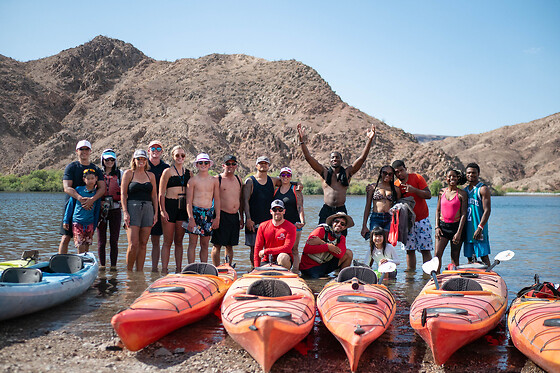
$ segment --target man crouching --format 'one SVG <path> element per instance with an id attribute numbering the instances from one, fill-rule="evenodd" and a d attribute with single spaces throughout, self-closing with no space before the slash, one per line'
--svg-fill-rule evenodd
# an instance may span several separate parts
<path id="1" fill-rule="evenodd" d="M 280 200 L 274 200 L 271 204 L 270 212 L 272 216 L 272 219 L 264 222 L 259 225 L 256 238 L 254 254 L 254 266 L 257 267 L 265 263 L 275 263 L 290 270 L 293 261 L 292 250 L 296 236 L 296 228 L 294 224 L 284 219 L 285 210 L 284 203 Z"/>
<path id="2" fill-rule="evenodd" d="M 346 237 L 341 233 L 354 225 L 353 219 L 348 215 L 343 212 L 338 212 L 326 218 L 326 224 L 320 224 L 310 235 L 304 247 L 299 269 L 304 277 L 315 278 L 323 277 L 336 270 L 345 268 L 351 265 L 353 257 L 352 251 L 346 248 Z"/>

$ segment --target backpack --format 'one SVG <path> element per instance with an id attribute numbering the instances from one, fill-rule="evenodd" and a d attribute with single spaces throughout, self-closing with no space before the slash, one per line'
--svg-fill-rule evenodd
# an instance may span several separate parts
<path id="1" fill-rule="evenodd" d="M 556 289 L 554 284 L 550 282 L 546 282 L 540 283 L 538 279 L 538 275 L 535 275 L 536 284 L 522 289 L 518 292 L 517 297 L 525 296 L 525 297 L 548 298 L 552 298 L 552 299 L 556 298 L 560 299 L 560 291 Z"/>

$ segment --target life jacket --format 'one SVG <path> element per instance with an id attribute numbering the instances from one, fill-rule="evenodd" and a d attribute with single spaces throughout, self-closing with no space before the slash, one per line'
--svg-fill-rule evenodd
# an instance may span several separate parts
<path id="1" fill-rule="evenodd" d="M 341 184 L 342 186 L 347 187 L 349 186 L 349 179 L 346 172 L 346 169 L 340 166 L 341 170 L 337 175 L 337 179 Z M 334 169 L 332 167 L 328 167 L 330 168 L 327 168 L 327 175 L 325 181 L 329 186 L 331 185 L 332 181 L 332 177 L 334 173 Z"/>
<path id="2" fill-rule="evenodd" d="M 106 184 L 107 189 L 105 195 L 106 196 L 111 196 L 113 199 L 113 201 L 117 202 L 121 200 L 121 187 L 120 189 L 121 181 L 120 172 L 117 172 L 117 175 L 106 175 L 104 176 Z"/>
<path id="3" fill-rule="evenodd" d="M 325 232 L 324 236 L 323 241 L 329 243 L 334 244 L 335 246 L 339 244 L 342 236 L 342 234 L 340 234 L 337 238 L 336 236 L 332 230 L 331 226 L 325 223 L 321 223 L 323 224 L 319 224 L 319 227 L 323 227 Z M 329 240 L 329 233 L 334 237 L 336 237 L 335 240 Z"/>
<path id="4" fill-rule="evenodd" d="M 556 289 L 554 284 L 550 282 L 545 282 L 541 283 L 537 283 L 531 286 L 524 288 L 518 292 L 517 296 L 519 297 L 523 296 L 527 297 L 546 298 L 556 298 L 560 299 L 560 291 Z"/>

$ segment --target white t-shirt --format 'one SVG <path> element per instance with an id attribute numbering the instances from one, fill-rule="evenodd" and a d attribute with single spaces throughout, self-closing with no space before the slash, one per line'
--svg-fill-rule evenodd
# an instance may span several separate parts
<path id="1" fill-rule="evenodd" d="M 397 265 L 400 264 L 395 248 L 395 247 L 387 243 L 385 249 L 385 253 L 384 255 L 381 249 L 375 248 L 373 253 L 373 259 L 375 263 L 375 270 L 379 265 L 380 260 L 384 258 L 391 262 L 393 262 Z M 369 249 L 366 254 L 365 264 L 369 266 L 372 258 L 372 254 Z M 374 267 L 372 264 L 372 268 Z"/>

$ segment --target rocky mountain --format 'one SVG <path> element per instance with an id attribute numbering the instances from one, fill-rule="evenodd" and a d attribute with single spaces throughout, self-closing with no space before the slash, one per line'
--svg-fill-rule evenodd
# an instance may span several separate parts
<path id="1" fill-rule="evenodd" d="M 359 156 L 364 146 L 366 129 L 374 122 L 377 129 L 376 141 L 357 179 L 376 179 L 380 166 L 399 158 L 406 159 L 409 170 L 423 174 L 430 181 L 442 177 L 449 167 L 463 167 L 470 154 L 466 150 L 475 147 L 479 135 L 475 136 L 457 153 L 451 142 L 462 137 L 420 145 L 413 135 L 391 126 L 343 102 L 314 69 L 294 60 L 269 61 L 245 55 L 228 55 L 214 54 L 196 59 L 181 59 L 173 62 L 153 60 L 128 43 L 99 35 L 90 42 L 43 59 L 23 63 L 0 55 L 0 149 L 5 156 L 0 159 L 0 173 L 27 173 L 35 169 L 50 168 L 61 169 L 75 157 L 74 144 L 84 137 L 93 143 L 93 158 L 97 163 L 103 149 L 110 147 L 117 151 L 121 165 L 127 165 L 135 148 L 145 148 L 151 139 L 160 139 L 167 150 L 181 143 L 192 160 L 200 151 L 208 152 L 217 163 L 213 170 L 219 171 L 222 157 L 227 154 L 236 154 L 240 161 L 240 174 L 245 175 L 254 170 L 254 161 L 260 155 L 267 154 L 273 162 L 273 170 L 289 164 L 299 177 L 315 175 L 302 156 L 296 136 L 296 124 L 302 122 L 309 135 L 309 147 L 317 160 L 327 163 L 330 150 L 342 151 L 345 163 L 349 164 Z M 486 178 L 493 181 L 494 172 L 483 165 Z M 531 178 L 530 173 L 523 162 L 524 172 L 515 175 Z"/>
<path id="2" fill-rule="evenodd" d="M 425 143 L 429 142 L 442 140 L 451 136 L 440 135 L 420 134 L 414 134 L 414 136 L 420 144 L 421 143 Z"/>

